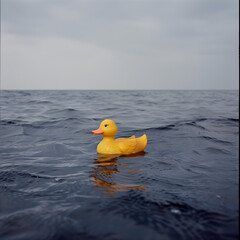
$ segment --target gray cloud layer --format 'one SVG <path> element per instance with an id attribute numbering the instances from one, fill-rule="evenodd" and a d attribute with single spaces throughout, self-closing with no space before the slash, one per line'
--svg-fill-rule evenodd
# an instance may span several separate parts
<path id="1" fill-rule="evenodd" d="M 93 88 L 107 89 L 112 88 L 130 89 L 135 88 L 166 88 L 171 89 L 180 88 L 184 89 L 203 88 L 238 88 L 238 0 L 155 0 L 103 1 L 89 0 L 80 1 L 46 0 L 2 0 L 2 84 L 4 88 L 66 88 L 70 89 Z"/>

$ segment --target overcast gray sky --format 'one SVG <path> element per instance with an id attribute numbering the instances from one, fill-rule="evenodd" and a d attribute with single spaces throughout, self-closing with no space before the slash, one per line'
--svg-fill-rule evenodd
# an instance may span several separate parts
<path id="1" fill-rule="evenodd" d="M 238 78 L 239 73 L 238 64 L 238 38 L 239 0 L 70 0 L 1 0 L 1 7 L 1 68 L 1 89 L 235 89 L 239 89 Z"/>

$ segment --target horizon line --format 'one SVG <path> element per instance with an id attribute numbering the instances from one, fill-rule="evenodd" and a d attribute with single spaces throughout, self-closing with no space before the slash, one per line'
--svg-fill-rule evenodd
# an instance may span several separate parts
<path id="1" fill-rule="evenodd" d="M 36 89 L 11 89 L 5 88 L 7 89 L 0 89 L 0 90 L 5 91 L 181 91 L 199 91 L 203 90 L 208 91 L 214 90 L 212 91 L 229 90 L 235 90 L 239 91 L 239 88 L 218 88 L 213 88 L 191 89 L 154 89 L 54 89 L 48 88 L 50 89 L 45 88 L 41 89 L 42 88 Z"/>

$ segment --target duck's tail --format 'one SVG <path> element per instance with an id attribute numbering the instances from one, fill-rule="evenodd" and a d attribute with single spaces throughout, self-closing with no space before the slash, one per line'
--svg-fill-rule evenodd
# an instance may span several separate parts
<path id="1" fill-rule="evenodd" d="M 138 152 L 143 151 L 144 151 L 147 145 L 147 138 L 146 134 L 142 135 L 141 137 L 137 138 L 137 150 Z"/>

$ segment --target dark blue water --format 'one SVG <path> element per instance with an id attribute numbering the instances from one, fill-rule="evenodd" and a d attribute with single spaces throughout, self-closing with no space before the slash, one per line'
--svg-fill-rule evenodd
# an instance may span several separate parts
<path id="1" fill-rule="evenodd" d="M 239 120 L 238 109 L 238 91 L 1 91 L 0 159 L 0 239 L 32 239 L 109 239 L 118 240 L 147 239 L 195 239 L 238 239 L 238 186 L 239 182 L 238 149 Z M 96 148 L 102 137 L 92 135 L 91 130 L 98 128 L 101 121 L 106 118 L 114 119 L 119 129 L 117 137 L 139 136 L 146 133 L 148 137 L 148 145 L 144 153 L 129 157 L 102 158 L 97 155 Z"/>

